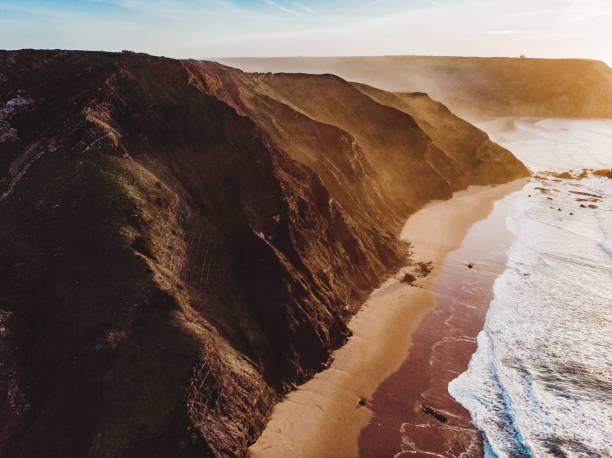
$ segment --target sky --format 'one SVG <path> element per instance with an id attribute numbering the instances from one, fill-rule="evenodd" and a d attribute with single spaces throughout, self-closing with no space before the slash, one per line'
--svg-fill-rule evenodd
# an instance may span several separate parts
<path id="1" fill-rule="evenodd" d="M 579 57 L 603 60 L 612 66 L 612 0 L 268 0 L 0 0 L 0 49 L 53 48 L 121 51 L 126 49 L 173 57 L 212 58 L 216 57 L 277 56 L 400 55 L 405 54 L 482 56 Z"/>

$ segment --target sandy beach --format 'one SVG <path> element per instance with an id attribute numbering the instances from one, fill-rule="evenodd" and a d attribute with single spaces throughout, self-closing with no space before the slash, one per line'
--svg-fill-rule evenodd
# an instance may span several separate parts
<path id="1" fill-rule="evenodd" d="M 506 218 L 517 194 L 496 201 L 494 209 L 489 216 L 473 225 L 458 249 L 450 252 L 439 270 L 433 286 L 436 307 L 426 315 L 412 335 L 412 342 L 407 356 L 399 368 L 377 388 L 369 407 L 375 415 L 359 437 L 359 452 L 362 457 L 394 456 L 399 457 L 417 456 L 474 457 L 483 456 L 482 434 L 473 425 L 469 413 L 448 393 L 448 383 L 466 370 L 471 356 L 477 348 L 476 337 L 483 326 L 488 308 L 493 296 L 493 284 L 506 268 L 506 255 L 514 236 L 506 227 Z"/>
<path id="2" fill-rule="evenodd" d="M 471 187 L 467 190 L 455 193 L 450 200 L 432 202 L 410 217 L 402 230 L 401 238 L 412 242 L 414 261 L 431 262 L 435 268 L 429 276 L 410 285 L 399 281 L 400 275 L 389 279 L 373 292 L 362 308 L 349 323 L 353 335 L 345 345 L 334 353 L 332 365 L 290 394 L 275 407 L 270 422 L 260 439 L 248 449 L 251 456 L 280 457 L 328 457 L 359 456 L 359 434 L 370 423 L 373 414 L 368 405 L 377 389 L 389 376 L 398 370 L 408 355 L 412 341 L 412 335 L 423 319 L 437 305 L 433 288 L 448 254 L 459 247 L 472 225 L 488 216 L 497 200 L 521 188 L 526 181 L 519 180 L 508 184 L 492 187 Z"/>

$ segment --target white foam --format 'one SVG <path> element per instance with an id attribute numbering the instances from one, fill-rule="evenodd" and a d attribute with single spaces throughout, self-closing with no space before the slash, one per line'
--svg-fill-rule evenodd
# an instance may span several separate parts
<path id="1" fill-rule="evenodd" d="M 570 180 L 546 185 L 551 191 L 544 195 L 536 189 L 542 183 L 532 182 L 521 191 L 512 206 L 509 226 L 517 236 L 508 254 L 507 270 L 495 281 L 494 294 L 484 328 L 478 336 L 478 348 L 471 360 L 468 370 L 448 385 L 450 394 L 468 409 L 476 426 L 483 431 L 486 441 L 486 455 L 493 456 L 612 456 L 612 288 L 612 179 L 591 177 L 580 181 Z M 531 120 L 526 128 L 533 129 L 527 136 L 521 126 L 517 141 L 529 144 L 514 153 L 531 167 L 535 164 L 545 170 L 580 169 L 584 167 L 604 168 L 612 165 L 612 121 L 587 121 Z M 570 189 L 601 195 L 597 208 L 580 208 L 579 195 L 570 193 Z M 556 145 L 568 131 L 563 129 L 571 129 L 571 139 L 583 147 Z M 504 145 L 517 144 L 510 137 Z M 537 151 L 537 161 L 529 157 Z M 504 135 L 513 136 L 506 128 Z M 586 157 L 581 164 L 579 155 Z"/>
<path id="2" fill-rule="evenodd" d="M 529 168 L 534 171 L 548 170 L 553 171 L 577 170 L 585 168 L 603 169 L 612 166 L 612 162 L 610 158 L 612 142 L 612 119 L 587 120 L 583 119 L 549 119 L 527 118 L 500 118 L 493 121 L 482 122 L 477 125 L 489 134 L 492 139 L 509 149 Z"/>

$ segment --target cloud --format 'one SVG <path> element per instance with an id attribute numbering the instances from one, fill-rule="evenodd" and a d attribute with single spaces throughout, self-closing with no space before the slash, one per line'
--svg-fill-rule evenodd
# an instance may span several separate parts
<path id="1" fill-rule="evenodd" d="M 86 0 L 90 3 L 95 3 L 111 5 L 123 10 L 135 12 L 144 16 L 152 16 L 166 21 L 170 20 L 183 23 L 192 23 L 199 20 L 227 18 L 248 16 L 255 20 L 263 16 L 263 13 L 256 10 L 243 8 L 231 1 L 227 0 L 207 0 L 195 2 L 192 0 Z"/>
<path id="2" fill-rule="evenodd" d="M 319 1 L 295 0 L 110 0 L 54 1 L 54 8 L 49 7 L 50 0 L 0 0 L 0 48 L 43 47 L 120 50 L 125 48 L 178 57 L 233 56 L 427 54 L 512 55 L 525 54 L 551 57 L 578 56 L 612 60 L 612 49 L 609 45 L 612 27 L 612 5 L 610 0 L 423 0 L 337 0 Z"/>
<path id="3" fill-rule="evenodd" d="M 51 17 L 64 17 L 67 15 L 66 12 L 57 9 L 49 8 L 43 8 L 36 6 L 29 6 L 26 4 L 17 4 L 4 2 L 0 2 L 0 11 L 4 11 L 8 12 L 28 14 L 31 15 Z"/>
<path id="4" fill-rule="evenodd" d="M 293 2 L 293 5 L 297 8 L 303 11 L 311 14 L 315 14 L 316 13 L 314 9 L 311 8 L 306 6 L 299 2 Z"/>
<path id="5" fill-rule="evenodd" d="M 295 16 L 299 16 L 300 15 L 297 11 L 284 6 L 272 0 L 263 0 L 266 4 L 274 7 L 284 12 Z"/>

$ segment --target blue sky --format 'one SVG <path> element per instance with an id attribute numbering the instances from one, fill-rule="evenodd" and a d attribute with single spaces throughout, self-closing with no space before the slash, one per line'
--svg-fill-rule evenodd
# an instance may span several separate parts
<path id="1" fill-rule="evenodd" d="M 612 0 L 308 0 L 0 0 L 0 48 L 16 49 L 25 47 L 116 50 L 129 49 L 176 57 L 327 55 L 362 55 L 407 54 L 510 56 L 522 54 L 541 57 L 584 57 L 601 59 L 612 65 Z"/>

